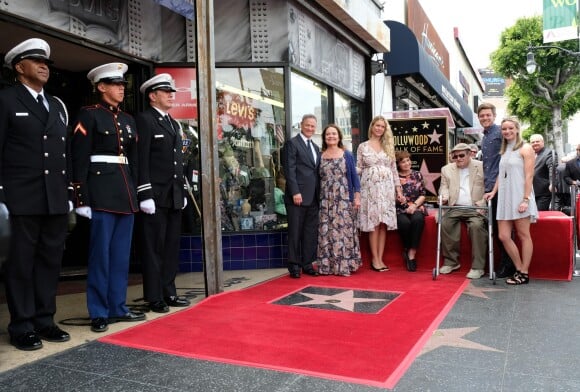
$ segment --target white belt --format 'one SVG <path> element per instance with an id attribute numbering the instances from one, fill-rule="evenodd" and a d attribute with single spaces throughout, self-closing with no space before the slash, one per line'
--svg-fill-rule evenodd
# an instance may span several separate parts
<path id="1" fill-rule="evenodd" d="M 102 155 L 91 155 L 90 157 L 90 161 L 94 163 L 111 163 L 124 164 L 128 164 L 128 159 L 124 156 Z"/>

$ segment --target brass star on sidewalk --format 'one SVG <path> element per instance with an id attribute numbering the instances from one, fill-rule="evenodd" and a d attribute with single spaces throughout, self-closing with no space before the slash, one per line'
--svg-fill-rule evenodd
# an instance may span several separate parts
<path id="1" fill-rule="evenodd" d="M 471 283 L 470 282 L 468 286 L 467 286 L 462 294 L 470 295 L 476 297 L 487 299 L 489 299 L 489 298 L 485 293 L 485 292 L 506 291 L 506 289 L 494 288 L 484 287 L 480 287 L 476 286 Z"/>
<path id="2" fill-rule="evenodd" d="M 312 299 L 310 300 L 299 303 L 294 303 L 295 306 L 316 305 L 330 305 L 349 311 L 354 312 L 354 307 L 356 303 L 377 302 L 385 302 L 385 299 L 361 298 L 354 298 L 354 290 L 346 290 L 346 291 L 331 295 L 325 295 L 302 292 L 301 294 Z"/>
<path id="3" fill-rule="evenodd" d="M 419 355 L 420 356 L 433 350 L 443 346 L 453 347 L 496 352 L 503 352 L 492 347 L 487 346 L 462 338 L 468 334 L 480 328 L 478 327 L 468 327 L 466 328 L 460 328 L 440 329 L 435 331 Z"/>

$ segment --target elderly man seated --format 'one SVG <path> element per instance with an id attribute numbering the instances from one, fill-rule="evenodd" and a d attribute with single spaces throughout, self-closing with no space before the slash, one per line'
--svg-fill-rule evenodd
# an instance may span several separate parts
<path id="1" fill-rule="evenodd" d="M 441 221 L 441 246 L 444 263 L 440 270 L 440 274 L 448 274 L 460 268 L 459 262 L 461 227 L 460 222 L 464 221 L 467 225 L 472 247 L 472 267 L 466 277 L 470 279 L 480 279 L 484 274 L 487 245 L 487 218 L 476 208 L 451 208 L 445 210 L 444 217 L 440 217 Z M 459 143 L 452 150 L 453 162 L 446 165 L 441 169 L 441 183 L 439 192 L 443 205 L 452 206 L 471 206 L 475 207 L 485 205 L 484 192 L 483 163 L 472 158 L 470 151 L 470 146 L 464 143 Z"/>

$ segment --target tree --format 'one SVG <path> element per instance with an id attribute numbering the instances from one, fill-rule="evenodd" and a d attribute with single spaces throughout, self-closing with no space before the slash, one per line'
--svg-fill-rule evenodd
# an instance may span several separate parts
<path id="1" fill-rule="evenodd" d="M 532 50 L 538 65 L 536 72 L 529 75 L 525 67 L 530 46 L 543 46 L 542 17 L 522 18 L 516 21 L 515 25 L 503 31 L 500 38 L 500 46 L 491 56 L 493 70 L 513 81 L 506 91 L 509 112 L 523 121 L 529 122 L 532 132 L 545 134 L 559 155 L 563 156 L 562 126 L 564 122 L 580 110 L 580 58 L 575 51 L 579 42 L 575 40 L 554 43 L 572 53 L 567 53 L 556 48 L 540 48 Z"/>

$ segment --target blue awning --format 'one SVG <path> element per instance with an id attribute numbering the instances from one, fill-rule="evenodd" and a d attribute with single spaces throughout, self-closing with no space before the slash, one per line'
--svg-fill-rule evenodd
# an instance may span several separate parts
<path id="1" fill-rule="evenodd" d="M 385 21 L 384 23 L 389 27 L 391 35 L 391 52 L 384 53 L 383 58 L 385 62 L 387 70 L 387 75 L 392 76 L 420 74 L 423 78 L 449 107 L 453 112 L 464 120 L 469 126 L 473 126 L 473 112 L 470 107 L 457 92 L 430 57 L 420 45 L 412 31 L 405 25 L 396 21 Z"/>

